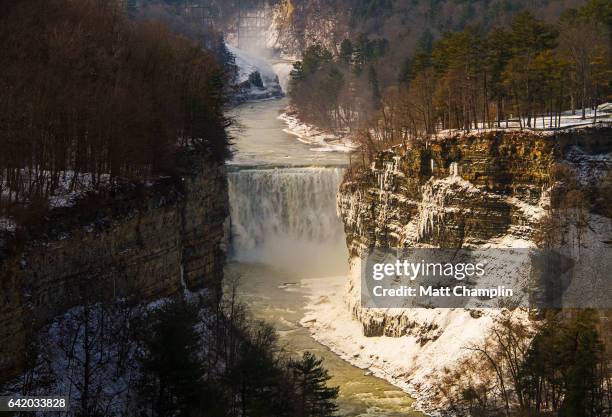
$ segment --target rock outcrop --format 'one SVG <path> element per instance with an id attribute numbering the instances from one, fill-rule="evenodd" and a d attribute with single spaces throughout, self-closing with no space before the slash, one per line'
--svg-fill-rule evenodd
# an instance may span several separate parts
<path id="1" fill-rule="evenodd" d="M 374 155 L 370 165 L 350 167 L 338 193 L 338 214 L 343 219 L 350 256 L 350 273 L 345 286 L 344 304 L 330 301 L 327 293 L 317 294 L 305 323 L 317 339 L 351 362 L 389 380 L 411 393 L 421 408 L 435 414 L 446 405 L 438 383 L 470 352 L 464 347 L 481 343 L 489 337 L 498 318 L 511 316 L 517 320 L 530 320 L 527 310 L 443 308 L 363 308 L 361 304 L 361 256 L 369 249 L 376 247 L 497 247 L 534 248 L 534 233 L 551 206 L 558 188 L 553 176 L 557 163 L 562 162 L 574 168 L 577 180 L 587 189 L 608 174 L 612 164 L 611 128 L 607 127 L 560 132 L 495 131 L 467 134 L 400 145 Z M 610 220 L 595 214 L 592 219 L 606 225 L 603 229 L 610 231 Z M 353 318 L 340 319 L 347 306 Z M 609 241 L 600 239 L 600 243 L 609 245 Z M 355 327 L 361 328 L 361 334 L 356 334 Z"/>
<path id="2" fill-rule="evenodd" d="M 164 178 L 152 183 L 124 186 L 89 207 L 78 206 L 52 211 L 45 237 L 27 243 L 22 251 L 0 261 L 0 380 L 8 378 L 23 370 L 27 342 L 33 332 L 62 312 L 81 303 L 84 298 L 123 297 L 136 294 L 143 300 L 148 301 L 173 294 L 184 289 L 219 288 L 225 256 L 222 247 L 224 236 L 224 223 L 228 213 L 227 182 L 225 166 L 221 163 L 188 154 L 182 164 L 182 171 L 172 178 Z"/>
<path id="3" fill-rule="evenodd" d="M 438 330 L 429 322 L 419 323 L 410 317 L 410 312 L 362 309 L 359 300 L 359 258 L 368 248 L 379 247 L 397 248 L 423 246 L 454 248 L 469 246 L 533 247 L 532 234 L 539 221 L 545 214 L 550 203 L 551 173 L 556 163 L 563 159 L 581 173 L 601 170 L 612 147 L 609 140 L 610 127 L 563 131 L 557 134 L 522 131 L 489 131 L 482 133 L 460 134 L 439 139 L 413 141 L 376 154 L 370 166 L 351 169 L 346 176 L 338 195 L 338 211 L 344 223 L 352 270 L 349 288 L 348 303 L 353 315 L 362 322 L 364 334 L 370 336 L 426 335 L 427 340 L 435 339 Z"/>

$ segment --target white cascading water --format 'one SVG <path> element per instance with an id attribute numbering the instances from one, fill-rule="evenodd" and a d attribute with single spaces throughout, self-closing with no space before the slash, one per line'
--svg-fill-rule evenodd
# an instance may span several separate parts
<path id="1" fill-rule="evenodd" d="M 310 168 L 239 169 L 228 174 L 228 190 L 230 201 L 231 239 L 232 247 L 231 259 L 243 262 L 260 262 L 283 268 L 302 268 L 313 274 L 341 273 L 346 267 L 346 248 L 342 223 L 336 213 L 336 195 L 344 172 L 343 168 Z"/>

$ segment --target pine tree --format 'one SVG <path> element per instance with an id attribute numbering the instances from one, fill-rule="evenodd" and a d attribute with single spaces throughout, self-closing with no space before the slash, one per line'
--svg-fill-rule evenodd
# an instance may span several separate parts
<path id="1" fill-rule="evenodd" d="M 141 359 L 143 376 L 141 388 L 143 403 L 151 405 L 155 416 L 168 416 L 172 415 L 185 416 L 198 409 L 200 398 L 202 397 L 204 368 L 199 357 L 201 350 L 201 342 L 200 337 L 195 327 L 199 320 L 197 308 L 181 300 L 173 300 L 153 314 L 149 331 L 144 341 L 145 353 Z"/>
<path id="2" fill-rule="evenodd" d="M 535 112 L 535 101 L 539 98 L 537 93 L 537 72 L 533 65 L 536 58 L 542 52 L 555 47 L 557 42 L 558 31 L 552 26 L 537 19 L 529 12 L 523 12 L 516 15 L 511 24 L 511 35 L 513 56 L 505 73 L 506 82 L 515 97 L 517 114 L 527 117 L 527 126 L 532 128 L 532 118 Z"/>
<path id="3" fill-rule="evenodd" d="M 597 367 L 600 358 L 603 353 L 603 347 L 596 329 L 595 314 L 591 311 L 582 311 L 568 326 L 568 334 L 565 354 L 568 359 L 566 375 L 566 396 L 559 413 L 560 417 L 592 417 L 600 415 L 596 410 L 600 381 L 598 381 Z"/>
<path id="4" fill-rule="evenodd" d="M 373 65 L 369 65 L 368 80 L 372 93 L 372 101 L 375 107 L 378 107 L 381 97 L 378 76 L 376 70 Z"/>
<path id="5" fill-rule="evenodd" d="M 345 38 L 341 43 L 340 46 L 340 50 L 339 55 L 340 61 L 346 65 L 350 65 L 352 61 L 352 56 L 354 51 L 353 46 L 350 40 Z"/>
<path id="6" fill-rule="evenodd" d="M 402 62 L 399 73 L 398 78 L 398 82 L 401 84 L 407 84 L 413 77 L 412 65 L 412 61 L 411 57 L 406 57 Z"/>
<path id="7" fill-rule="evenodd" d="M 417 44 L 418 51 L 428 54 L 432 53 L 433 45 L 433 35 L 430 29 L 428 27 L 419 37 Z"/>
<path id="8" fill-rule="evenodd" d="M 327 383 L 331 378 L 328 372 L 322 365 L 322 359 L 318 359 L 311 352 L 305 352 L 301 360 L 295 361 L 291 364 L 296 385 L 300 393 L 300 397 L 296 406 L 298 409 L 298 415 L 306 417 L 330 417 L 334 416 L 338 408 L 335 401 L 338 395 L 339 387 L 328 387 Z"/>
<path id="9" fill-rule="evenodd" d="M 331 61 L 332 57 L 331 52 L 320 44 L 315 44 L 308 47 L 303 53 L 302 66 L 305 75 L 309 75 L 314 73 L 321 68 L 324 63 Z"/>

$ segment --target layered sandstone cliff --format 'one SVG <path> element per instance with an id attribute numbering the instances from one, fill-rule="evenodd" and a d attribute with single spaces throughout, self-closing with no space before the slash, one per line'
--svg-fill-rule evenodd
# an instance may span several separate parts
<path id="1" fill-rule="evenodd" d="M 460 134 L 440 139 L 419 140 L 377 153 L 371 166 L 351 169 L 341 186 L 338 199 L 338 211 L 344 223 L 348 246 L 353 266 L 363 252 L 372 247 L 392 247 L 397 248 L 421 246 L 452 248 L 470 246 L 533 247 L 533 232 L 549 207 L 552 168 L 561 161 L 574 166 L 577 173 L 586 181 L 592 181 L 609 169 L 610 128 L 594 128 L 562 132 L 557 134 L 522 131 L 491 131 L 482 133 Z M 385 320 L 362 310 L 358 304 L 357 281 L 350 286 L 352 311 L 363 323 L 365 334 L 373 336 L 384 334 L 403 335 L 414 324 L 406 317 L 391 319 L 388 314 Z"/>
<path id="2" fill-rule="evenodd" d="M 344 222 L 351 271 L 342 294 L 315 293 L 308 316 L 304 321 L 316 338 L 349 361 L 393 382 L 414 394 L 420 406 L 430 411 L 439 409 L 438 381 L 468 353 L 466 347 L 486 340 L 497 318 L 512 314 L 520 320 L 528 320 L 528 312 L 524 310 L 444 308 L 376 309 L 362 308 L 360 300 L 361 256 L 372 247 L 492 247 L 529 248 L 535 246 L 534 235 L 549 211 L 557 186 L 552 174 L 558 164 L 563 163 L 573 168 L 579 182 L 587 188 L 600 183 L 612 166 L 611 128 L 606 127 L 553 133 L 510 131 L 491 131 L 413 142 L 379 152 L 367 166 L 353 167 L 347 172 L 338 195 L 338 213 Z M 591 219 L 602 227 L 605 232 L 597 237 L 604 246 L 611 233 L 611 220 L 594 213 Z M 347 307 L 353 319 L 340 318 Z M 332 297 L 343 298 L 345 305 L 331 301 Z"/>
<path id="3" fill-rule="evenodd" d="M 223 164 L 194 155 L 186 155 L 176 176 L 151 183 L 125 186 L 90 207 L 77 206 L 53 211 L 48 221 L 51 225 L 44 237 L 27 243 L 22 251 L 0 260 L 0 381 L 22 371 L 24 364 L 24 353 L 31 334 L 55 316 L 91 297 L 123 297 L 136 294 L 146 301 L 170 295 L 183 289 L 216 288 L 220 285 L 224 260 L 222 245 L 225 221 L 228 211 L 226 172 Z"/>

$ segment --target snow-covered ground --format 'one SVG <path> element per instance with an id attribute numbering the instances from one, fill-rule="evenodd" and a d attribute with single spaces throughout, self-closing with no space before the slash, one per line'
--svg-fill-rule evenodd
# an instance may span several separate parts
<path id="1" fill-rule="evenodd" d="M 569 109 L 561 113 L 560 122 L 553 117 L 552 122 L 549 116 L 538 116 L 531 119 L 531 127 L 527 127 L 527 117 L 520 120 L 518 118 L 512 119 L 507 123 L 504 120 L 499 127 L 495 126 L 490 128 L 484 123 L 479 123 L 477 132 L 482 132 L 509 129 L 513 130 L 523 128 L 523 129 L 549 132 L 553 132 L 560 129 L 566 129 L 579 128 L 593 126 L 600 124 L 612 123 L 612 103 L 603 103 L 598 106 L 596 110 L 592 109 L 586 109 L 584 120 L 581 109 L 577 109 L 574 115 Z M 436 134 L 437 137 L 444 137 L 458 132 L 452 129 L 439 130 Z"/>
<path id="2" fill-rule="evenodd" d="M 89 388 L 90 402 L 99 410 L 105 410 L 104 415 L 135 415 L 135 387 L 141 377 L 141 357 L 143 350 L 139 340 L 134 337 L 132 322 L 144 320 L 171 302 L 171 298 L 161 298 L 151 302 L 133 305 L 127 300 L 119 299 L 112 302 L 89 304 L 87 309 L 82 306 L 73 307 L 43 327 L 37 337 L 40 348 L 33 367 L 0 388 L 0 395 L 52 395 L 68 397 L 69 409 L 78 409 L 82 393 L 86 361 L 89 361 L 90 373 Z M 211 324 L 215 316 L 207 307 L 202 307 L 199 301 L 210 296 L 206 289 L 194 292 L 184 289 L 184 300 L 198 307 L 200 321 L 196 328 L 203 341 L 213 340 L 210 332 Z M 201 355 L 205 355 L 210 346 L 203 342 Z M 48 416 L 48 412 L 36 412 L 31 415 Z M 217 363 L 218 369 L 222 371 L 223 363 Z M 89 342 L 85 339 L 86 331 Z"/>
<path id="3" fill-rule="evenodd" d="M 246 100 L 250 101 L 275 98 L 287 93 L 290 87 L 290 74 L 293 68 L 292 60 L 286 59 L 274 59 L 268 60 L 256 55 L 226 43 L 227 48 L 235 57 L 235 62 L 238 68 L 238 74 L 235 83 L 239 85 L 248 84 L 249 76 L 256 71 L 260 73 L 265 88 L 250 86 L 246 92 Z M 341 134 L 326 132 L 312 125 L 307 124 L 301 121 L 288 108 L 279 117 L 286 125 L 285 132 L 295 136 L 300 141 L 312 146 L 311 150 L 317 152 L 350 152 L 356 149 L 357 145 L 350 140 L 348 133 Z"/>
<path id="4" fill-rule="evenodd" d="M 17 225 L 12 219 L 5 217 L 0 217 L 0 232 L 4 231 L 9 232 L 14 232 L 16 229 Z"/>
<path id="5" fill-rule="evenodd" d="M 435 415 L 439 414 L 436 410 L 440 404 L 440 399 L 437 395 L 436 384 L 443 376 L 446 369 L 450 369 L 462 358 L 469 354 L 467 347 L 481 342 L 494 323 L 495 318 L 504 313 L 500 310 L 480 310 L 478 314 L 479 318 L 475 318 L 473 311 L 462 309 L 406 309 L 406 318 L 415 324 L 413 333 L 399 337 L 367 337 L 363 335 L 362 324 L 352 317 L 348 307 L 350 303 L 346 295 L 346 276 L 306 279 L 301 283 L 311 291 L 305 317 L 301 320 L 301 324 L 309 329 L 315 339 L 328 347 L 346 361 L 390 382 L 404 390 L 416 399 L 417 408 Z M 380 320 L 384 319 L 386 310 L 379 309 Z"/>
<path id="6" fill-rule="evenodd" d="M 350 152 L 355 150 L 359 147 L 350 137 L 349 132 L 339 133 L 327 132 L 315 126 L 302 122 L 289 107 L 279 118 L 287 124 L 286 132 L 296 136 L 301 141 L 311 145 L 319 145 L 313 150 L 325 152 Z M 578 110 L 574 115 L 569 111 L 563 111 L 559 125 L 555 125 L 555 120 L 551 125 L 549 117 L 537 117 L 532 120 L 532 127 L 528 129 L 526 119 L 522 120 L 522 129 L 537 131 L 544 135 L 553 134 L 560 129 L 576 129 L 612 123 L 612 103 L 605 103 L 598 106 L 597 111 L 587 108 L 586 117 L 582 120 L 582 113 Z M 479 123 L 478 129 L 468 132 L 461 130 L 447 129 L 436 132 L 435 138 L 442 139 L 453 134 L 472 135 L 490 131 L 505 130 L 521 130 L 521 124 L 517 118 L 507 123 L 502 123 L 500 127 L 494 127 L 490 128 L 483 123 Z M 376 136 L 375 132 L 371 133 Z"/>
<path id="7" fill-rule="evenodd" d="M 238 69 L 237 76 L 233 83 L 241 89 L 237 93 L 241 101 L 263 100 L 264 99 L 278 98 L 283 96 L 283 90 L 275 69 L 268 61 L 247 51 L 240 49 L 229 44 L 226 44 L 227 49 L 235 58 L 235 63 Z M 255 73 L 259 73 L 263 85 L 262 87 L 254 85 L 249 82 L 250 76 Z M 285 71 L 283 67 L 279 67 L 278 70 Z"/>
<path id="8" fill-rule="evenodd" d="M 310 290 L 307 313 L 300 323 L 309 329 L 313 337 L 349 362 L 391 382 L 412 395 L 422 409 L 435 415 L 444 407 L 444 400 L 439 394 L 438 384 L 453 367 L 471 352 L 466 348 L 479 344 L 487 338 L 497 318 L 511 314 L 520 321 L 528 321 L 526 310 L 482 309 L 445 308 L 431 309 L 412 308 L 402 309 L 362 308 L 360 296 L 361 272 L 360 258 L 355 257 L 350 260 L 350 272 L 348 276 L 319 278 L 304 280 L 301 284 Z M 579 232 L 570 224 L 564 234 L 572 246 L 577 242 L 581 268 L 576 269 L 576 278 L 566 293 L 565 302 L 574 303 L 583 300 L 606 303 L 612 296 L 595 296 L 607 287 L 591 277 L 607 277 L 605 271 L 610 269 L 609 252 L 608 243 L 612 234 L 612 224 L 609 219 L 590 213 L 588 226 Z M 460 168 L 451 164 L 448 177 L 433 179 L 426 184 L 421 201 L 417 202 L 420 212 L 407 224 L 391 224 L 384 219 L 378 220 L 391 230 L 397 225 L 401 239 L 409 248 L 417 245 L 422 234 L 432 227 L 443 227 L 444 211 L 456 208 L 448 207 L 443 196 L 451 192 L 462 196 L 471 193 L 487 193 L 459 176 Z M 517 248 L 523 250 L 536 247 L 530 238 L 532 229 L 549 211 L 551 190 L 544 190 L 539 201 L 526 202 L 515 196 L 505 197 L 504 201 L 513 206 L 521 220 L 512 225 L 506 234 L 481 244 L 479 248 Z M 611 154 L 587 155 L 576 148 L 567 154 L 568 162 L 575 167 L 583 184 L 593 184 L 609 171 L 612 160 Z M 375 173 L 380 187 L 381 204 L 386 205 L 388 191 L 387 180 L 393 175 L 402 175 L 396 168 L 397 162 L 387 162 L 384 169 Z M 346 222 L 359 229 L 358 201 L 360 197 L 357 193 L 344 197 L 345 209 L 343 213 Z M 503 283 L 504 274 L 511 275 L 508 271 L 498 270 L 493 283 Z M 374 327 L 394 336 L 363 336 L 371 333 Z M 590 292 L 585 291 L 586 286 L 578 277 L 587 277 Z M 393 198 L 399 201 L 404 196 L 397 194 Z"/>
<path id="9" fill-rule="evenodd" d="M 58 184 L 48 199 L 49 209 L 74 206 L 81 197 L 87 193 L 103 187 L 108 187 L 110 184 L 110 177 L 107 173 L 100 176 L 98 187 L 94 186 L 93 176 L 89 173 L 80 173 L 75 175 L 74 171 L 69 170 L 59 174 Z M 6 217 L 0 217 L 0 232 L 14 232 L 17 226 L 14 221 Z M 33 177 L 50 177 L 51 173 L 47 171 L 35 171 L 30 174 L 28 169 L 23 169 L 21 173 L 24 182 L 28 182 L 27 178 L 31 175 Z M 7 185 L 3 184 L 1 188 L 2 192 L 1 198 L 8 200 L 8 195 L 9 191 Z"/>
<path id="10" fill-rule="evenodd" d="M 235 58 L 235 62 L 238 69 L 238 77 L 237 82 L 240 83 L 248 80 L 251 73 L 258 71 L 260 74 L 265 85 L 268 83 L 274 83 L 278 77 L 271 65 L 267 61 L 248 52 L 228 44 L 225 45 L 229 51 Z"/>
<path id="11" fill-rule="evenodd" d="M 609 172 L 612 167 L 612 153 L 590 155 L 586 153 L 581 149 L 576 146 L 569 150 L 569 151 L 565 157 L 566 162 L 573 168 L 578 175 L 578 180 L 582 186 L 586 186 L 593 185 L 602 180 L 605 175 Z"/>
<path id="12" fill-rule="evenodd" d="M 75 172 L 70 170 L 59 173 L 58 183 L 49 199 L 49 208 L 72 207 L 79 198 L 86 193 L 102 186 L 109 186 L 109 174 L 101 174 L 98 186 L 94 187 L 93 175 L 89 173 L 80 173 L 75 176 Z M 24 182 L 29 182 L 29 176 L 36 178 L 43 177 L 49 178 L 51 174 L 49 171 L 35 171 L 30 174 L 28 169 L 22 169 L 21 174 Z M 3 192 L 2 197 L 8 198 L 8 189 L 5 183 L 2 188 Z"/>
<path id="13" fill-rule="evenodd" d="M 283 130 L 287 133 L 296 136 L 298 140 L 314 147 L 311 150 L 319 152 L 353 152 L 357 147 L 355 143 L 351 141 L 348 134 L 335 134 L 330 132 L 326 132 L 314 126 L 301 121 L 288 109 L 278 117 L 288 126 Z"/>
<path id="14" fill-rule="evenodd" d="M 450 308 L 364 309 L 359 306 L 360 276 L 361 266 L 358 258 L 353 258 L 348 278 L 344 276 L 304 279 L 301 284 L 310 291 L 306 308 L 307 313 L 299 323 L 309 329 L 313 338 L 329 348 L 346 361 L 390 382 L 408 393 L 415 398 L 418 408 L 432 415 L 440 415 L 446 404 L 439 390 L 439 382 L 464 358 L 471 354 L 469 348 L 480 344 L 488 337 L 497 319 L 510 316 L 524 322 L 528 322 L 528 313 L 526 309 L 507 310 L 503 309 L 479 308 L 474 309 Z M 592 214 L 588 226 L 581 237 L 580 263 L 576 271 L 576 277 L 565 293 L 564 301 L 573 305 L 577 303 L 592 303 L 593 308 L 610 302 L 609 287 L 605 282 L 611 263 L 607 241 L 612 235 L 612 225 L 608 219 Z M 365 337 L 363 323 L 377 323 L 391 326 L 395 323 L 406 331 L 404 335 Z M 532 247 L 534 242 L 518 239 L 509 234 L 502 238 L 491 240 L 486 247 Z M 578 231 L 570 230 L 569 236 L 573 241 Z"/>

